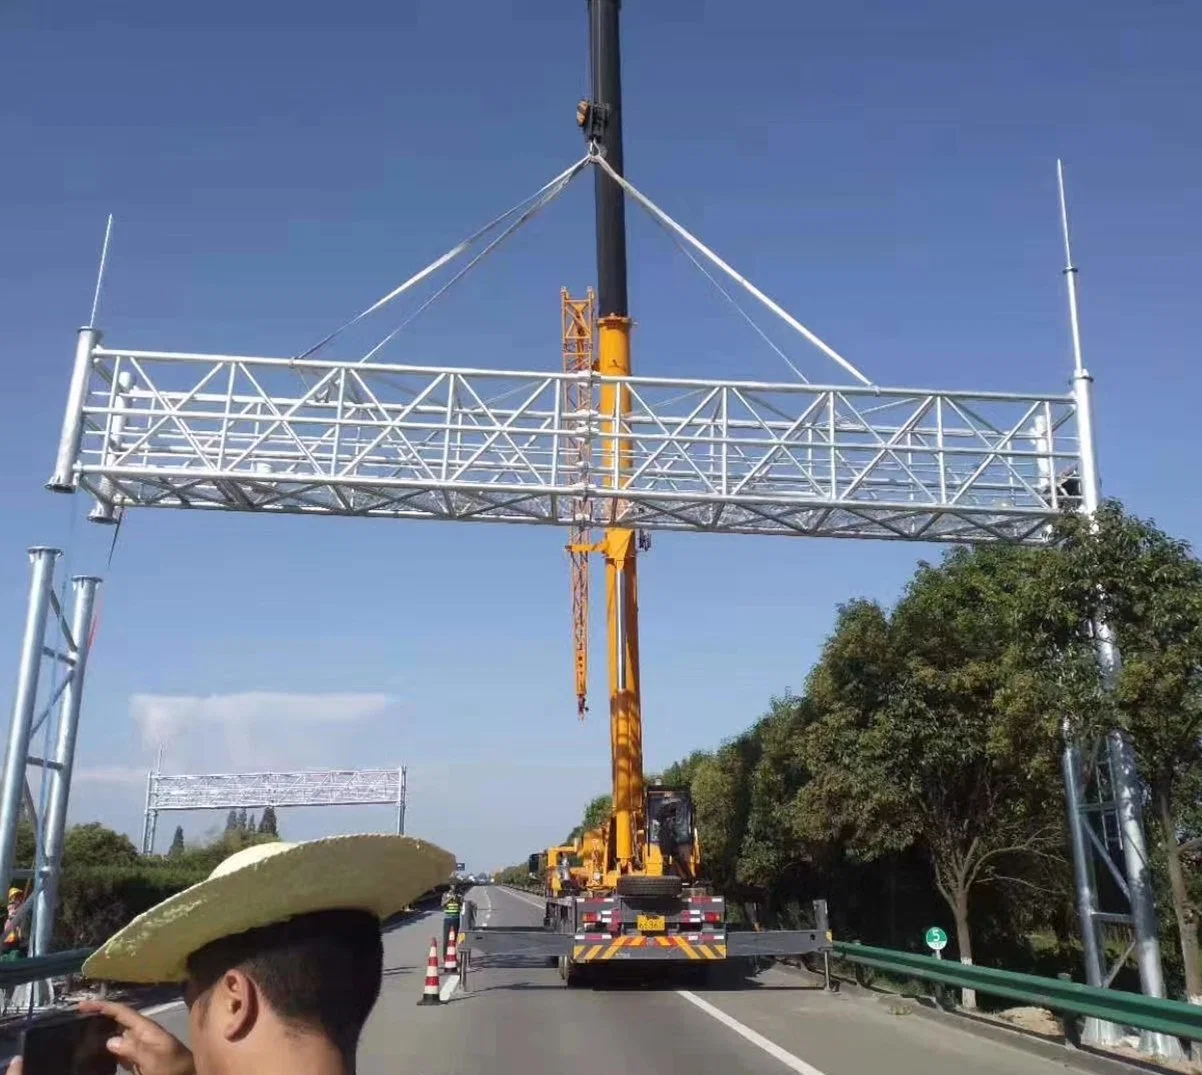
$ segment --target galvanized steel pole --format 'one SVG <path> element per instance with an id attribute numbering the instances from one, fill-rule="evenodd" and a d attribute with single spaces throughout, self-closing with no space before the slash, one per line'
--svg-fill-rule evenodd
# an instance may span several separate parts
<path id="1" fill-rule="evenodd" d="M 1141 799 L 1142 787 L 1129 738 L 1118 728 L 1109 733 L 1106 741 L 1114 777 L 1114 786 L 1135 942 L 1135 951 L 1142 993 L 1156 997 L 1165 996 L 1154 896 L 1143 821 Z M 1092 377 L 1083 363 L 1076 283 L 1077 267 L 1073 264 L 1062 161 L 1057 160 L 1057 175 L 1066 263 L 1065 272 L 1074 362 L 1073 391 L 1076 407 L 1079 444 L 1081 495 L 1080 512 L 1093 520 L 1101 501 L 1093 419 Z M 1113 690 L 1121 669 L 1121 658 L 1111 625 L 1098 619 L 1093 626 L 1098 661 L 1105 687 Z M 1163 1056 L 1183 1056 L 1179 1043 L 1166 1035 L 1144 1032 L 1142 1043 L 1143 1049 Z M 1075 870 L 1079 873 L 1083 863 L 1075 862 Z M 1091 927 L 1082 922 L 1083 934 Z M 1076 857 L 1077 841 L 1074 836 L 1073 849 Z"/>
<path id="2" fill-rule="evenodd" d="M 74 492 L 76 485 L 75 468 L 81 447 L 83 431 L 83 410 L 86 399 L 88 379 L 91 371 L 92 355 L 101 338 L 100 330 L 90 327 L 79 329 L 76 350 L 54 471 L 46 487 L 55 492 Z"/>
<path id="3" fill-rule="evenodd" d="M 23 794 L 31 728 L 36 706 L 45 634 L 55 563 L 62 551 L 53 548 L 36 546 L 30 548 L 31 580 L 14 701 L 0 794 L 0 882 L 7 888 L 13 872 L 17 833 Z"/>
<path id="4" fill-rule="evenodd" d="M 93 576 L 78 576 L 73 579 L 73 606 L 71 629 L 74 661 L 62 699 L 57 739 L 51 764 L 47 766 L 45 779 L 49 780 L 49 791 L 43 830 L 42 856 L 44 876 L 37 889 L 31 955 L 44 955 L 50 952 L 58 897 L 64 834 L 84 681 L 89 653 L 96 591 L 100 578 Z"/>
<path id="5" fill-rule="evenodd" d="M 405 834 L 405 823 L 407 788 L 407 768 L 403 766 L 399 768 L 399 780 L 397 804 L 397 832 L 400 836 Z"/>

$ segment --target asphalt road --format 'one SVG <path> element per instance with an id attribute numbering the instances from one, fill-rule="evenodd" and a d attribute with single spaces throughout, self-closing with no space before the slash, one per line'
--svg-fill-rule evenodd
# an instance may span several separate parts
<path id="1" fill-rule="evenodd" d="M 418 1006 L 430 938 L 439 931 L 440 917 L 431 914 L 386 936 L 384 989 L 360 1045 L 359 1075 L 596 1075 L 736 1075 L 779 1075 L 790 1070 L 804 1075 L 960 1075 L 1052 1075 L 1066 1066 L 915 1015 L 895 1015 L 877 1001 L 848 993 L 830 995 L 797 974 L 775 969 L 725 989 L 690 989 L 667 983 L 643 988 L 565 989 L 555 968 L 475 965 L 467 990 L 441 1006 Z M 541 921 L 541 905 L 531 898 L 492 886 L 471 892 L 482 925 L 533 925 Z M 177 1034 L 186 1026 L 183 1010 L 171 1007 L 156 1016 Z"/>

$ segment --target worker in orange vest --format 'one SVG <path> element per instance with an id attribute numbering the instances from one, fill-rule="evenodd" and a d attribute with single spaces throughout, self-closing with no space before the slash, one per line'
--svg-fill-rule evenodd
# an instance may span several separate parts
<path id="1" fill-rule="evenodd" d="M 24 902 L 24 894 L 22 889 L 14 886 L 9 889 L 7 903 L 7 914 L 4 926 L 0 958 L 10 959 L 23 957 L 26 953 L 26 941 L 24 927 L 16 920 Z"/>

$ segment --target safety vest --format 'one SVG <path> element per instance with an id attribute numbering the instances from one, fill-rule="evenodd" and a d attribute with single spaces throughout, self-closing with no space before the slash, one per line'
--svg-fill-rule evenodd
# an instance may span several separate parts
<path id="1" fill-rule="evenodd" d="M 451 900 L 445 905 L 444 914 L 448 917 L 454 917 L 460 915 L 460 904 L 455 900 Z"/>

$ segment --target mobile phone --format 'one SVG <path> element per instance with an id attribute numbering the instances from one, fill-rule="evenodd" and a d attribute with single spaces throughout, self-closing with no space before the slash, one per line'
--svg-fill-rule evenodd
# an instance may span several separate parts
<path id="1" fill-rule="evenodd" d="M 23 1075 L 116 1075 L 117 1059 L 106 1048 L 107 1039 L 121 1034 L 121 1029 L 113 1018 L 99 1015 L 65 1017 L 36 1022 L 25 1028 L 22 1038 Z"/>

